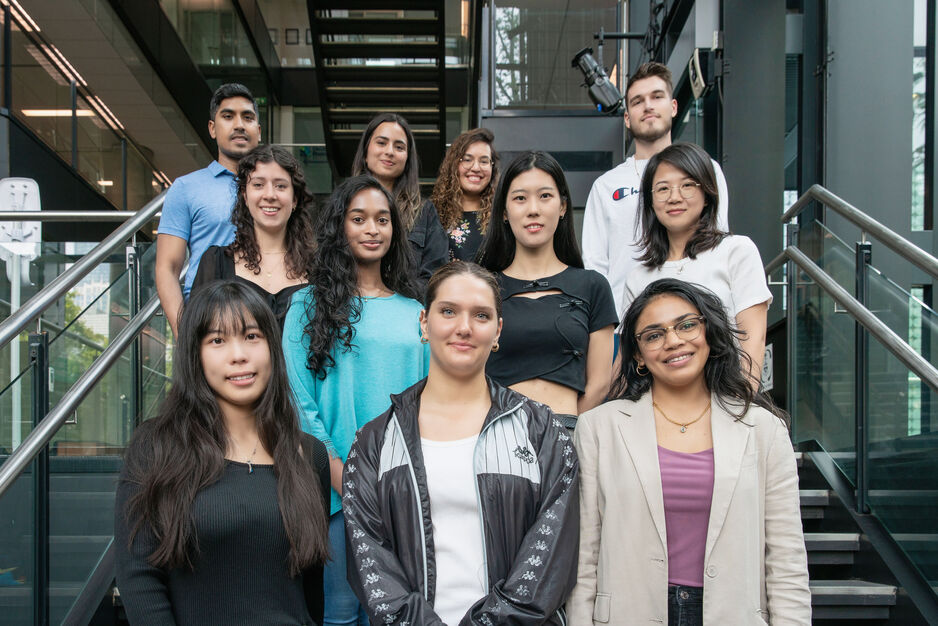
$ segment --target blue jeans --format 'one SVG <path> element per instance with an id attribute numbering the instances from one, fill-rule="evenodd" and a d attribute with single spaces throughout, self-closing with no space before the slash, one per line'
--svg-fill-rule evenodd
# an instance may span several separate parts
<path id="1" fill-rule="evenodd" d="M 331 516 L 329 523 L 329 540 L 332 558 L 324 565 L 324 626 L 347 626 L 351 625 L 368 626 L 368 619 L 363 607 L 359 603 L 347 580 L 345 531 L 343 513 L 340 511 Z"/>
<path id="2" fill-rule="evenodd" d="M 703 626 L 702 609 L 703 589 L 699 587 L 668 585 L 668 626 Z"/>

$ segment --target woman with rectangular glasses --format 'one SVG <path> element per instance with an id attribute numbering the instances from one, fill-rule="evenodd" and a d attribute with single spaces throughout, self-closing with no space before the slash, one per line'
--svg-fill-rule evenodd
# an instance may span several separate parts
<path id="1" fill-rule="evenodd" d="M 581 415 L 574 435 L 580 466 L 580 546 L 576 586 L 566 604 L 570 624 L 637 624 L 762 626 L 766 624 L 807 625 L 811 623 L 811 597 L 800 513 L 797 467 L 784 415 L 753 389 L 742 362 L 743 355 L 724 305 L 712 292 L 681 280 L 663 279 L 649 284 L 634 300 L 624 317 L 620 338 L 622 366 L 610 392 L 611 401 Z"/>
<path id="2" fill-rule="evenodd" d="M 717 226 L 718 189 L 710 157 L 701 147 L 689 143 L 674 143 L 651 158 L 642 177 L 640 210 L 642 262 L 627 278 L 624 302 L 626 308 L 649 283 L 662 278 L 673 278 L 701 285 L 716 293 L 728 315 L 742 332 L 738 342 L 744 351 L 743 367 L 751 375 L 754 387 L 758 389 L 764 353 L 767 313 L 772 297 L 768 288 L 759 251 L 750 238 L 725 232 Z"/>

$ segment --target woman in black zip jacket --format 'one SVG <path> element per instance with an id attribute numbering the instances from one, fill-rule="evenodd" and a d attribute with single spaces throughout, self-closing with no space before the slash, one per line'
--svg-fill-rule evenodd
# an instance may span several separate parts
<path id="1" fill-rule="evenodd" d="M 349 551 L 349 582 L 374 624 L 450 625 L 565 624 L 561 606 L 575 581 L 578 546 L 578 462 L 571 438 L 550 409 L 485 378 L 484 369 L 489 352 L 497 349 L 501 325 L 499 291 L 494 276 L 476 265 L 456 260 L 436 272 L 428 283 L 425 309 L 421 314 L 422 339 L 430 343 L 431 359 L 428 378 L 392 398 L 390 409 L 358 431 L 345 468 L 343 502 Z"/>

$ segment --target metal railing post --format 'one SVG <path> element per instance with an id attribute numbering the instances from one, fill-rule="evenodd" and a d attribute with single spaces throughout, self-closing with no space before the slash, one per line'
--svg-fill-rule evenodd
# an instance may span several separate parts
<path id="1" fill-rule="evenodd" d="M 45 626 L 49 624 L 49 594 L 50 572 L 49 537 L 50 531 L 49 508 L 49 448 L 47 443 L 33 461 L 34 531 L 34 562 L 33 583 L 34 623 L 38 626 Z M 47 331 L 29 334 L 29 352 L 33 375 L 32 408 L 32 423 L 34 428 L 45 417 L 49 410 L 49 373 L 48 350 L 49 341 Z"/>
<path id="2" fill-rule="evenodd" d="M 869 332 L 855 319 L 855 381 L 856 465 L 856 513 L 864 514 L 868 512 L 867 502 L 869 479 L 868 471 L 869 455 L 869 422 Z M 868 276 L 868 268 L 871 262 L 871 243 L 866 241 L 856 242 L 856 298 L 863 307 L 869 309 Z"/>
<path id="3" fill-rule="evenodd" d="M 795 300 L 796 296 L 798 267 L 793 260 L 788 259 L 786 266 L 786 331 L 787 353 L 787 409 L 790 415 L 794 416 L 797 399 L 797 347 L 796 336 L 797 312 Z M 797 247 L 799 226 L 797 223 L 788 223 L 786 227 L 787 246 Z"/>
<path id="4" fill-rule="evenodd" d="M 142 341 L 139 335 L 133 341 L 130 348 L 131 370 L 131 389 L 130 408 L 132 412 L 131 419 L 136 420 L 141 415 L 143 379 L 142 356 Z M 141 305 L 141 277 L 140 256 L 136 245 L 127 245 L 126 252 L 126 265 L 128 269 L 130 319 L 134 318 L 140 311 Z"/>

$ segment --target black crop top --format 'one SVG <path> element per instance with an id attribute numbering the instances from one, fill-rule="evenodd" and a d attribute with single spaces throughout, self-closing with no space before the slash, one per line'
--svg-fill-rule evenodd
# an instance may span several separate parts
<path id="1" fill-rule="evenodd" d="M 503 327 L 499 342 L 500 349 L 489 356 L 485 372 L 495 381 L 505 386 L 536 378 L 558 383 L 584 393 L 586 381 L 586 357 L 590 333 L 618 323 L 612 292 L 606 278 L 592 270 L 569 267 L 556 275 L 532 281 L 518 280 L 499 272 L 498 279 L 503 300 Z M 559 289 L 562 293 L 530 298 L 518 294 Z"/>

